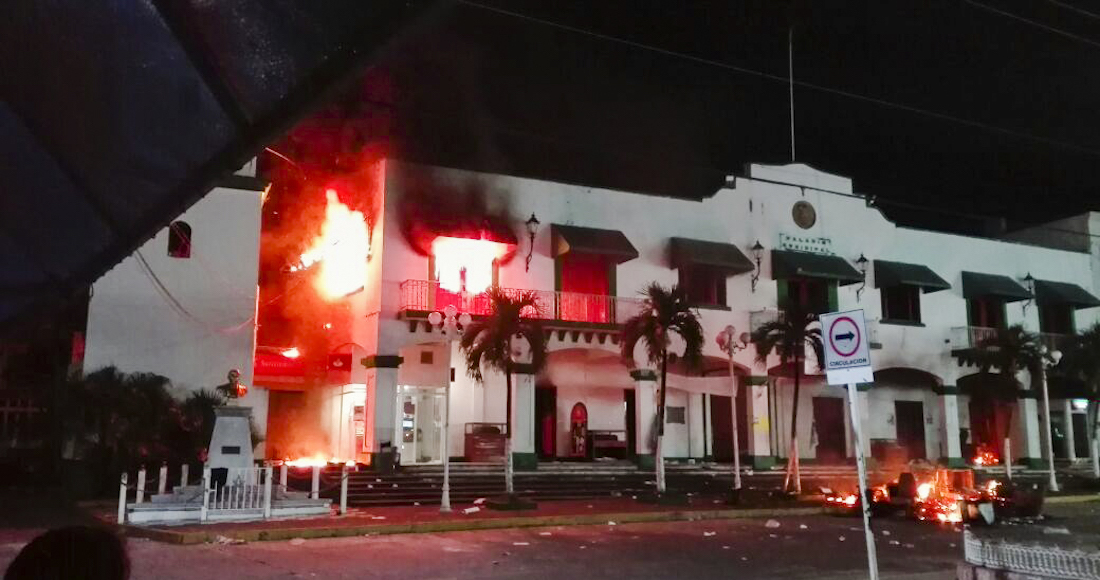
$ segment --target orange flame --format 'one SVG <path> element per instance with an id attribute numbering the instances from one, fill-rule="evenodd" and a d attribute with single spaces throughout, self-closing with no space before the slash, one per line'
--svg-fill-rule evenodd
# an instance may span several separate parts
<path id="1" fill-rule="evenodd" d="M 432 243 L 432 253 L 435 259 L 436 277 L 443 289 L 453 292 L 465 291 L 474 294 L 483 292 L 493 283 L 493 262 L 507 254 L 509 245 L 487 240 L 438 236 Z"/>
<path id="2" fill-rule="evenodd" d="M 334 458 L 327 458 L 323 455 L 319 454 L 315 454 L 308 457 L 304 457 L 292 460 L 288 459 L 284 459 L 283 463 L 288 466 L 297 468 L 316 467 L 324 467 L 330 464 L 343 464 L 349 467 L 354 467 L 355 462 L 350 460 L 345 461 Z"/>
<path id="3" fill-rule="evenodd" d="M 326 217 L 321 234 L 314 241 L 311 247 L 301 255 L 299 264 L 291 268 L 292 271 L 305 270 L 320 262 L 320 271 L 315 283 L 322 295 L 329 300 L 335 300 L 358 290 L 365 285 L 370 247 L 369 234 L 365 217 L 362 212 L 352 210 L 340 201 L 335 190 L 329 189 L 326 193 Z"/>

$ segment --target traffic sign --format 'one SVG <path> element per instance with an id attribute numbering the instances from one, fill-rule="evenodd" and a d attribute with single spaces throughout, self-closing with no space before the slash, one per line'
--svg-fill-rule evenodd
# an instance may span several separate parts
<path id="1" fill-rule="evenodd" d="M 824 314 L 820 316 L 825 357 L 825 369 L 828 383 L 832 385 L 873 382 L 868 340 L 863 311 L 858 309 L 850 311 Z"/>

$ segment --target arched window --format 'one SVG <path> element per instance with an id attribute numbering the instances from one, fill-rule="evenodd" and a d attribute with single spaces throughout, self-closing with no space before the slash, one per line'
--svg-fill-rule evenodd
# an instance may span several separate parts
<path id="1" fill-rule="evenodd" d="M 168 256 L 176 258 L 189 258 L 191 254 L 192 228 L 185 221 L 175 221 L 169 227 L 168 250 Z"/>

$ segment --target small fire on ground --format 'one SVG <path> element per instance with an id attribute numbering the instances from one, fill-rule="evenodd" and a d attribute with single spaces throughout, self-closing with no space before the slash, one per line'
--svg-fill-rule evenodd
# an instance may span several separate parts
<path id="1" fill-rule="evenodd" d="M 325 456 L 320 454 L 316 454 L 311 456 L 292 459 L 287 458 L 283 460 L 283 464 L 290 467 L 299 468 L 325 467 L 329 465 L 338 465 L 342 464 L 348 467 L 353 467 L 356 465 L 355 461 L 349 460 L 344 460 Z"/>
<path id="2" fill-rule="evenodd" d="M 339 299 L 364 287 L 367 275 L 367 262 L 370 251 L 369 233 L 366 218 L 362 212 L 352 210 L 340 201 L 336 191 L 330 188 L 326 193 L 326 216 L 321 233 L 301 256 L 299 263 L 289 267 L 292 272 L 306 270 L 318 264 L 320 271 L 314 283 L 322 296 L 329 300 Z"/>
<path id="3" fill-rule="evenodd" d="M 870 488 L 872 513 L 881 514 L 903 510 L 917 520 L 948 524 L 953 524 L 981 518 L 992 521 L 994 505 L 1003 506 L 1008 499 L 998 494 L 1002 484 L 993 479 L 980 486 L 974 483 L 974 472 L 970 470 L 958 470 L 938 469 L 930 475 L 919 479 L 913 474 L 904 474 L 893 482 Z M 825 503 L 831 508 L 841 513 L 857 513 L 862 507 L 857 493 L 836 493 L 825 489 Z M 983 503 L 987 506 L 983 514 Z"/>

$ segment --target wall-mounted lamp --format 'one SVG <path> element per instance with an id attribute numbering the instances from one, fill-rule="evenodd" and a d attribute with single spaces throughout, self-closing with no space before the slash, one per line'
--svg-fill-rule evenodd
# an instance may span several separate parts
<path id="1" fill-rule="evenodd" d="M 1030 296 L 1022 305 L 1022 313 L 1026 315 L 1028 307 L 1034 303 L 1035 283 L 1034 277 L 1028 272 L 1023 280 Z"/>
<path id="2" fill-rule="evenodd" d="M 529 218 L 525 223 L 529 239 L 529 248 L 525 263 L 525 271 L 529 271 L 530 263 L 533 256 L 534 242 L 540 223 L 533 212 Z"/>
<path id="3" fill-rule="evenodd" d="M 857 288 L 856 293 L 857 302 L 860 301 L 861 295 L 866 287 L 868 264 L 869 266 L 869 260 L 861 253 L 859 257 L 856 261 L 856 264 L 862 278 L 862 282 L 859 288 Z"/>
<path id="4" fill-rule="evenodd" d="M 751 278 L 751 291 L 754 293 L 761 273 L 761 263 L 764 251 L 764 247 L 757 239 L 754 244 L 750 249 L 755 263 L 755 269 Z"/>

